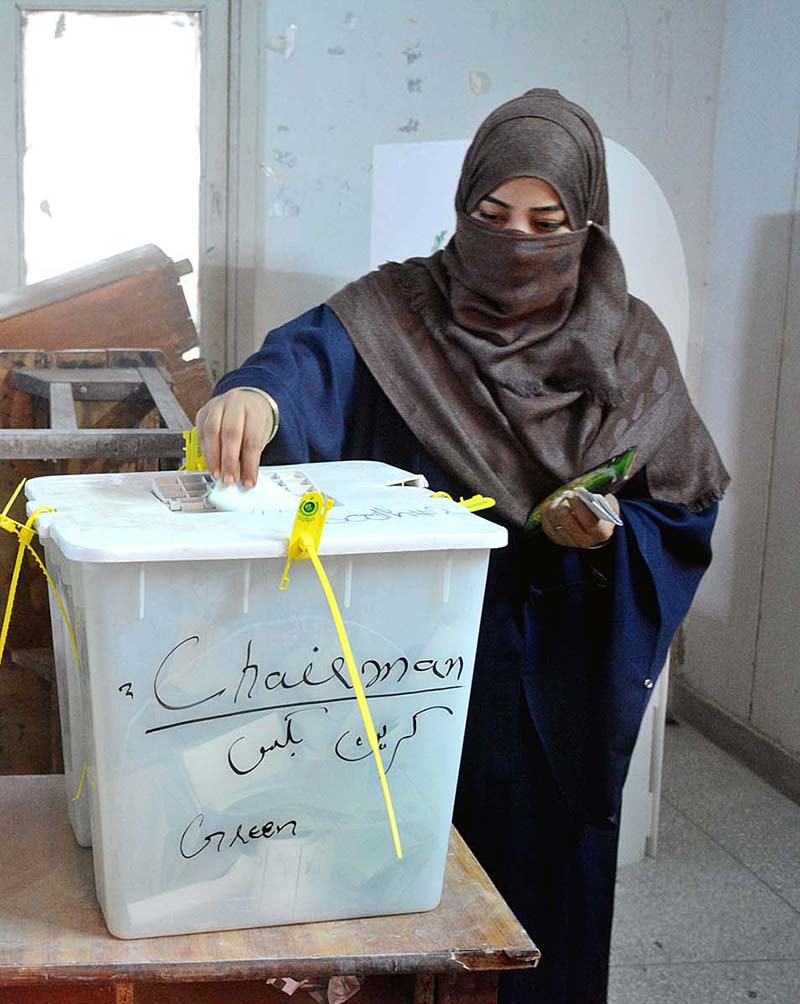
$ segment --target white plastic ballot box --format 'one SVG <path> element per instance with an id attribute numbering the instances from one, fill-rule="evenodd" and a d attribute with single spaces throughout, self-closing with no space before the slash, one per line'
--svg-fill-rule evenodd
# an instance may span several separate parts
<path id="1" fill-rule="evenodd" d="M 380 463 L 355 461 L 261 469 L 255 499 L 264 501 L 260 512 L 225 511 L 242 500 L 238 488 L 209 491 L 208 475 L 131 473 L 45 477 L 27 482 L 28 512 L 43 504 L 55 509 L 36 520 L 46 557 L 74 629 L 80 655 L 77 665 L 57 607 L 53 619 L 70 797 L 87 765 L 82 797 L 67 803 L 78 840 L 93 845 L 97 894 L 111 933 L 128 938 L 427 910 L 437 906 L 441 893 L 453 803 L 490 548 L 506 544 L 506 530 L 427 489 L 424 479 Z M 313 488 L 333 499 L 318 552 L 338 600 L 373 718 L 402 843 L 403 860 L 396 857 L 381 787 L 331 615 L 311 561 L 294 562 L 287 591 L 278 590 L 299 498 Z"/>

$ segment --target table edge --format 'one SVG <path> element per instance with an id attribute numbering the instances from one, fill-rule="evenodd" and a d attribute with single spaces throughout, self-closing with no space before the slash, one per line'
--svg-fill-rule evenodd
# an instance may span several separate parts
<path id="1" fill-rule="evenodd" d="M 540 957 L 539 949 L 520 948 L 484 952 L 452 950 L 433 954 L 411 953 L 386 959 L 357 956 L 341 957 L 314 956 L 306 958 L 293 958 L 289 964 L 293 973 L 287 973 L 287 960 L 283 958 L 269 958 L 223 962 L 158 962 L 79 965 L 57 964 L 38 966 L 0 966 L 0 985 L 50 982 L 103 983 L 125 981 L 141 983 L 156 982 L 212 982 L 216 980 L 247 980 L 299 974 L 310 977 L 314 976 L 355 974 L 367 976 L 388 975 L 443 974 L 457 972 L 498 971 L 537 967 Z"/>

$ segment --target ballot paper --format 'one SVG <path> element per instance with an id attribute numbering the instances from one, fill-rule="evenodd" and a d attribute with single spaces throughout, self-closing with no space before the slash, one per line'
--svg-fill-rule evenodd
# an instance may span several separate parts
<path id="1" fill-rule="evenodd" d="M 623 521 L 606 500 L 604 496 L 597 493 L 593 493 L 582 487 L 578 486 L 574 491 L 577 496 L 598 519 L 605 520 L 611 522 L 617 526 L 623 526 Z"/>

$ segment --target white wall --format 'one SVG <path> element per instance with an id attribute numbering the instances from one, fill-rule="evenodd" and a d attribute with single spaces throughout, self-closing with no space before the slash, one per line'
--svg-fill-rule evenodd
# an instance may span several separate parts
<path id="1" fill-rule="evenodd" d="M 699 356 L 713 136 L 725 0 L 688 4 L 679 0 L 566 0 L 558 4 L 537 0 L 489 0 L 466 3 L 423 0 L 325 0 L 262 0 L 260 107 L 258 117 L 260 160 L 254 339 L 258 343 L 268 329 L 321 300 L 345 282 L 369 269 L 370 163 L 374 144 L 469 137 L 491 108 L 533 86 L 551 86 L 592 110 L 605 134 L 632 150 L 652 171 L 673 207 L 686 250 L 690 273 L 694 339 L 690 346 L 689 371 Z M 289 43 L 287 59 L 281 36 Z"/>
<path id="2" fill-rule="evenodd" d="M 797 187 L 800 96 L 800 6 L 796 0 L 728 0 L 714 166 L 700 405 L 734 479 L 715 534 L 716 557 L 687 624 L 684 678 L 693 690 L 793 754 L 800 755 L 800 624 L 796 609 L 800 584 L 800 535 L 797 518 L 800 483 L 799 408 L 800 254 Z M 790 252 L 794 241 L 794 278 L 790 284 Z"/>

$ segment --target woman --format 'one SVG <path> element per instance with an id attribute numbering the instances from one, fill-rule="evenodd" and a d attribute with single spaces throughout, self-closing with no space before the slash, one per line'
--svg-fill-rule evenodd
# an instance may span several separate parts
<path id="1" fill-rule="evenodd" d="M 672 638 L 710 560 L 710 535 L 728 475 L 691 404 L 666 332 L 648 306 L 627 293 L 623 268 L 608 231 L 608 201 L 602 138 L 591 116 L 553 91 L 533 90 L 495 110 L 481 126 L 466 156 L 456 196 L 457 230 L 447 247 L 433 256 L 385 266 L 346 287 L 325 304 L 271 333 L 260 351 L 222 381 L 197 418 L 203 451 L 215 475 L 253 485 L 262 449 L 271 464 L 355 458 L 380 460 L 427 476 L 430 484 L 458 496 L 481 492 L 498 500 L 489 516 L 509 527 L 509 547 L 492 553 L 454 818 L 457 826 L 542 952 L 540 968 L 503 977 L 500 1000 L 522 1004 L 594 1004 L 605 1001 L 621 791 L 643 710 Z M 543 534 L 527 536 L 523 528 L 530 510 L 558 487 L 612 454 L 638 446 L 633 476 L 609 503 L 622 515 L 623 527 L 596 517 L 575 496 L 558 498 L 543 514 Z"/>

